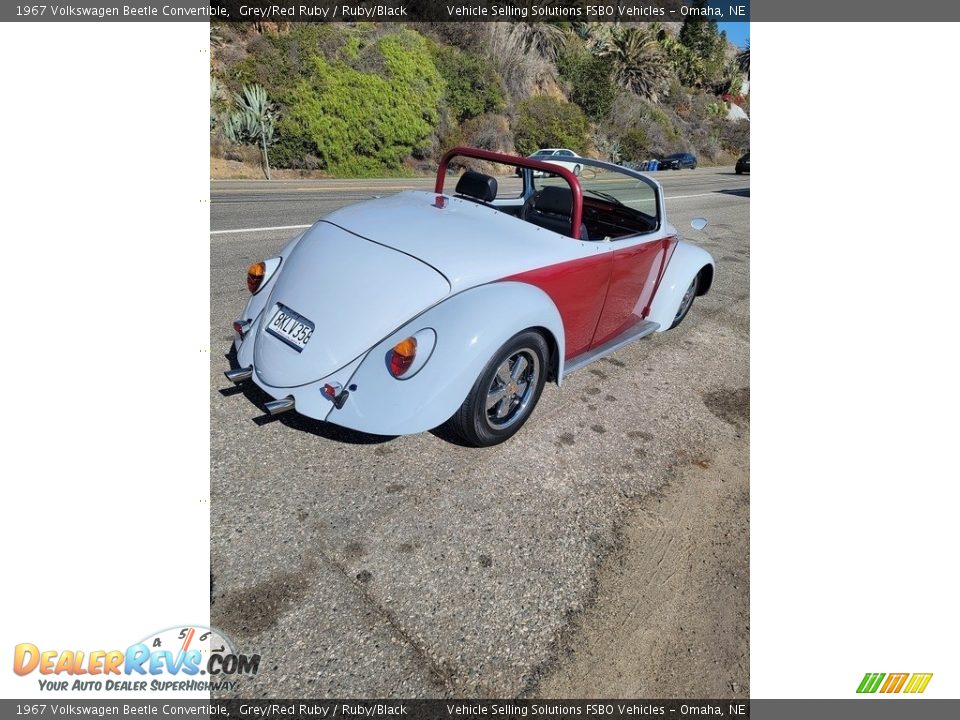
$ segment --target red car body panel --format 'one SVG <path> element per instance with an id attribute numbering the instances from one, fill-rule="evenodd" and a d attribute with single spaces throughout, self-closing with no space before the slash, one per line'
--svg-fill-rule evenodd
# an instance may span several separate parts
<path id="1" fill-rule="evenodd" d="M 651 302 L 664 269 L 668 246 L 676 240 L 669 238 L 647 242 L 643 242 L 614 250 L 612 273 L 604 307 L 590 347 L 603 344 L 625 331 L 647 316 Z"/>
<path id="2" fill-rule="evenodd" d="M 570 261 L 517 274 L 503 279 L 528 283 L 540 288 L 552 299 L 560 314 L 563 323 L 566 347 L 565 358 L 569 359 L 584 352 L 590 348 L 604 304 L 613 264 L 613 253 L 601 253 L 587 258 Z"/>

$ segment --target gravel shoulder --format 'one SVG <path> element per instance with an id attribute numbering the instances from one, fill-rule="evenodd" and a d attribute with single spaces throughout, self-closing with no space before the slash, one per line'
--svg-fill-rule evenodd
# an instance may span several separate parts
<path id="1" fill-rule="evenodd" d="M 712 458 L 695 460 L 680 473 L 678 478 L 643 500 L 624 522 L 622 547 L 605 561 L 598 575 L 596 603 L 578 618 L 564 639 L 556 661 L 546 671 L 534 694 L 546 698 L 607 698 L 674 697 L 746 698 L 749 694 L 749 480 L 747 438 L 733 435 Z"/>

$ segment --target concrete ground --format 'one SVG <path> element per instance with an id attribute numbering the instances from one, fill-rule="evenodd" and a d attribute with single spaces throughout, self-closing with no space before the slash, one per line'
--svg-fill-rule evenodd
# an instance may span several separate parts
<path id="1" fill-rule="evenodd" d="M 430 187 L 426 180 L 214 182 L 211 188 L 211 623 L 229 633 L 241 650 L 263 655 L 259 675 L 243 680 L 235 694 L 246 697 L 625 696 L 747 697 L 748 693 L 749 345 L 749 176 L 736 176 L 729 167 L 655 174 L 665 186 L 669 218 L 689 239 L 707 248 L 717 260 L 716 281 L 679 328 L 638 342 L 567 378 L 562 389 L 550 384 L 522 432 L 503 445 L 481 450 L 460 447 L 438 432 L 389 439 L 359 434 L 294 415 L 263 419 L 261 393 L 233 388 L 222 376 L 234 320 L 246 299 L 246 265 L 275 253 L 302 226 L 344 204 L 409 187 Z M 696 215 L 711 221 L 702 233 L 688 228 Z"/>

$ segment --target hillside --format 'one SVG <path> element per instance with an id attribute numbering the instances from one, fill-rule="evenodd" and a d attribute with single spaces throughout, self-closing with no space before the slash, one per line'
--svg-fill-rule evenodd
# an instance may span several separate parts
<path id="1" fill-rule="evenodd" d="M 748 98 L 741 96 L 750 53 L 738 54 L 712 22 L 678 24 L 522 23 L 353 23 L 323 24 L 215 23 L 211 25 L 211 174 L 216 177 L 263 177 L 265 151 L 273 176 L 309 175 L 350 177 L 431 173 L 443 151 L 457 144 L 527 154 L 541 147 L 566 146 L 582 154 L 623 162 L 644 160 L 676 152 L 694 152 L 702 163 L 728 163 L 749 146 L 749 121 L 729 121 L 726 101 L 732 100 L 749 111 Z"/>

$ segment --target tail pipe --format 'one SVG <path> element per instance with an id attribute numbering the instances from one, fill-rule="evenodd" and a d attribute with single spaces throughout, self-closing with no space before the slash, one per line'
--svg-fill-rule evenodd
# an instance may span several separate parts
<path id="1" fill-rule="evenodd" d="M 243 368 L 236 368 L 225 371 L 225 377 L 230 381 L 236 384 L 249 380 L 252 376 L 253 372 L 253 366 Z"/>
<path id="2" fill-rule="evenodd" d="M 295 409 L 295 400 L 293 396 L 284 397 L 286 398 L 266 402 L 264 407 L 270 415 L 276 415 Z"/>

